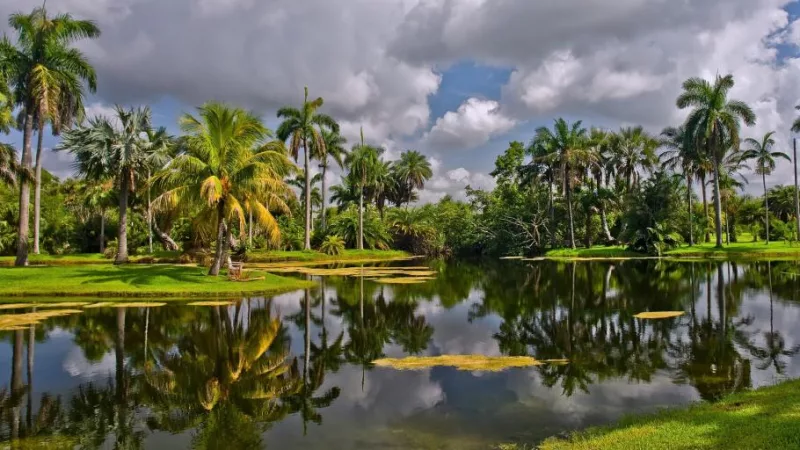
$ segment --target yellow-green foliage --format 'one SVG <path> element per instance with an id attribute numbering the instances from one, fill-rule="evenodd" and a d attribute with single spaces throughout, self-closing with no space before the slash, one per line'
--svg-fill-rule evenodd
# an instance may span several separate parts
<path id="1" fill-rule="evenodd" d="M 681 316 L 685 314 L 683 311 L 660 311 L 656 312 L 643 312 L 633 316 L 640 319 L 661 319 L 672 318 Z"/>
<path id="2" fill-rule="evenodd" d="M 15 314 L 0 315 L 0 330 L 17 330 L 27 326 L 34 325 L 50 318 L 82 313 L 82 310 L 66 309 L 61 309 L 57 310 L 52 310 Z"/>

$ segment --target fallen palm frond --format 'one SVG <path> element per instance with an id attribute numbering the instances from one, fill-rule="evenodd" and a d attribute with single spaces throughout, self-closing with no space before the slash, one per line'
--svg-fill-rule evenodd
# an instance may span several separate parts
<path id="1" fill-rule="evenodd" d="M 681 316 L 686 313 L 682 311 L 662 311 L 660 312 L 642 312 L 633 316 L 640 319 L 661 319 L 677 317 Z"/>
<path id="2" fill-rule="evenodd" d="M 469 355 L 442 355 L 431 357 L 418 357 L 414 356 L 402 358 L 384 358 L 373 361 L 373 365 L 401 370 L 418 370 L 441 366 L 453 367 L 459 370 L 472 371 L 499 371 L 511 368 L 538 366 L 549 363 L 556 364 L 567 364 L 568 360 L 538 360 L 532 357 L 522 356 L 499 356 Z"/>
<path id="3" fill-rule="evenodd" d="M 81 310 L 67 309 L 60 310 L 54 310 L 42 311 L 19 314 L 0 315 L 0 330 L 19 330 L 26 326 L 35 325 L 44 320 L 52 318 L 81 313 Z"/>

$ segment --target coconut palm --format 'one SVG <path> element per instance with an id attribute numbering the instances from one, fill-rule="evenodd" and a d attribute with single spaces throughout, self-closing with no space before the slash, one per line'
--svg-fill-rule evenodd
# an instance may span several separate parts
<path id="1" fill-rule="evenodd" d="M 402 153 L 399 160 L 393 164 L 393 168 L 398 178 L 398 182 L 402 184 L 407 188 L 403 190 L 406 194 L 404 199 L 407 206 L 410 202 L 413 189 L 423 189 L 426 181 L 430 179 L 433 175 L 432 169 L 429 160 L 419 152 L 414 150 L 409 150 Z"/>
<path id="2" fill-rule="evenodd" d="M 350 173 L 357 182 L 359 191 L 358 224 L 358 231 L 357 248 L 362 251 L 364 242 L 363 236 L 364 190 L 374 179 L 375 171 L 382 163 L 380 160 L 381 149 L 364 144 L 363 128 L 361 131 L 361 142 L 353 147 L 352 151 L 347 156 L 347 165 L 350 169 Z"/>
<path id="3" fill-rule="evenodd" d="M 327 195 L 326 178 L 327 170 L 329 166 L 329 156 L 340 168 L 344 168 L 344 162 L 347 151 L 344 145 L 348 141 L 336 131 L 324 128 L 321 130 L 323 146 L 313 145 L 315 158 L 320 161 L 322 190 L 321 192 L 322 202 L 320 216 L 321 226 L 324 231 L 327 227 L 327 222 L 326 213 L 327 205 L 326 201 Z"/>
<path id="4" fill-rule="evenodd" d="M 687 195 L 689 219 L 689 245 L 694 246 L 693 214 L 692 205 L 693 196 L 692 183 L 697 170 L 698 155 L 695 146 L 687 144 L 685 137 L 686 132 L 684 126 L 678 127 L 667 127 L 662 131 L 660 145 L 666 149 L 660 156 L 662 163 L 662 167 L 672 170 L 679 168 L 685 177 L 687 185 Z"/>
<path id="5" fill-rule="evenodd" d="M 306 176 L 305 204 L 305 235 L 304 250 L 310 250 L 311 216 L 311 176 L 309 164 L 313 147 L 315 153 L 319 155 L 327 155 L 327 148 L 321 130 L 325 128 L 338 133 L 339 127 L 332 117 L 316 112 L 323 104 L 323 99 L 320 97 L 312 101 L 308 100 L 308 87 L 304 91 L 304 100 L 300 109 L 289 107 L 284 107 L 278 110 L 277 117 L 284 119 L 277 129 L 277 136 L 282 142 L 291 139 L 289 149 L 293 157 L 297 160 L 301 146 L 304 154 L 304 172 Z"/>
<path id="6" fill-rule="evenodd" d="M 198 108 L 198 115 L 185 114 L 179 121 L 184 134 L 177 156 L 159 173 L 154 176 L 154 183 L 165 191 L 153 201 L 155 207 L 202 206 L 206 217 L 216 219 L 216 251 L 209 275 L 218 275 L 223 261 L 227 258 L 228 244 L 231 238 L 234 224 L 238 224 L 240 234 L 245 232 L 246 211 L 250 210 L 261 229 L 266 232 L 271 242 L 277 244 L 280 239 L 280 229 L 270 210 L 276 210 L 290 214 L 285 200 L 292 192 L 283 179 L 296 168 L 288 158 L 282 141 L 264 141 L 272 135 L 256 116 L 244 110 L 221 103 L 211 102 Z"/>
<path id="7" fill-rule="evenodd" d="M 626 189 L 630 190 L 632 184 L 637 188 L 640 182 L 639 169 L 651 170 L 657 160 L 655 150 L 658 145 L 658 141 L 647 133 L 641 126 L 623 128 L 611 137 L 610 142 L 612 154 L 611 161 L 616 168 L 620 176 L 624 177 Z"/>
<path id="8" fill-rule="evenodd" d="M 77 169 L 86 177 L 95 180 L 113 178 L 118 188 L 119 196 L 119 215 L 118 252 L 115 259 L 115 264 L 125 263 L 128 259 L 127 235 L 128 209 L 130 194 L 136 191 L 137 182 L 144 177 L 160 150 L 150 142 L 148 133 L 151 129 L 151 110 L 147 107 L 127 110 L 119 106 L 115 106 L 115 114 L 116 124 L 106 117 L 97 117 L 90 119 L 88 123 L 65 132 L 60 145 L 56 150 L 70 152 L 75 156 Z"/>
<path id="9" fill-rule="evenodd" d="M 742 155 L 742 159 L 748 160 L 751 159 L 756 160 L 755 173 L 761 175 L 764 190 L 765 216 L 766 244 L 769 245 L 769 202 L 766 181 L 766 176 L 772 174 L 776 166 L 776 159 L 782 158 L 788 161 L 791 161 L 788 155 L 779 151 L 773 151 L 775 144 L 774 136 L 775 132 L 771 131 L 764 135 L 761 141 L 751 138 L 746 139 L 744 143 L 748 148 Z"/>
<path id="10" fill-rule="evenodd" d="M 756 116 L 752 109 L 744 102 L 728 99 L 728 93 L 734 85 L 733 75 L 717 76 L 713 84 L 701 78 L 690 78 L 684 82 L 682 92 L 676 102 L 679 109 L 692 108 L 684 126 L 686 131 L 685 141 L 687 146 L 696 145 L 702 148 L 713 164 L 714 179 L 716 247 L 722 247 L 721 200 L 719 193 L 720 166 L 726 150 L 739 147 L 739 139 L 740 121 L 749 126 L 755 124 Z"/>
<path id="11" fill-rule="evenodd" d="M 92 21 L 77 20 L 68 14 L 62 14 L 49 18 L 44 7 L 40 7 L 27 14 L 15 13 L 10 16 L 9 24 L 17 33 L 16 44 L 4 37 L 0 43 L 0 71 L 8 77 L 14 89 L 16 102 L 25 112 L 22 122 L 23 137 L 22 170 L 30 171 L 32 165 L 31 144 L 37 113 L 52 120 L 60 117 L 60 112 L 71 109 L 58 105 L 70 100 L 75 102 L 81 95 L 83 81 L 93 93 L 96 88 L 96 78 L 94 70 L 82 53 L 71 46 L 73 42 L 86 38 L 95 38 L 101 33 Z M 20 205 L 16 265 L 27 265 L 29 225 L 30 180 L 24 177 L 20 181 Z"/>
<path id="12" fill-rule="evenodd" d="M 575 248 L 574 222 L 572 197 L 573 183 L 572 179 L 575 174 L 576 169 L 592 157 L 591 153 L 587 147 L 587 130 L 582 127 L 582 121 L 577 121 L 571 125 L 562 118 L 558 118 L 555 122 L 553 129 L 542 127 L 536 130 L 536 139 L 541 142 L 544 147 L 551 150 L 547 157 L 557 168 L 562 181 L 562 187 L 567 200 L 569 223 L 569 240 L 571 248 Z"/>

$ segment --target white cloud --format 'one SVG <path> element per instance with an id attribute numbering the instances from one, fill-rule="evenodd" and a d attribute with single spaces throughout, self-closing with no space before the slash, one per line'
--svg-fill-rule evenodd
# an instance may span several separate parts
<path id="1" fill-rule="evenodd" d="M 484 100 L 476 98 L 470 98 L 463 102 L 455 112 L 451 111 L 446 112 L 443 117 L 439 118 L 425 138 L 428 143 L 436 148 L 471 148 L 487 143 L 491 137 L 509 131 L 517 123 L 503 114 L 497 101 L 489 100 Z"/>

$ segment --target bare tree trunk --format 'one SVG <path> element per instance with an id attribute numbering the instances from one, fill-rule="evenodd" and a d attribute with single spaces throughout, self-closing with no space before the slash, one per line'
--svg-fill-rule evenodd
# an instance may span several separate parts
<path id="1" fill-rule="evenodd" d="M 705 175 L 703 174 L 700 179 L 701 183 L 703 204 L 705 217 L 706 217 L 706 221 L 710 220 L 709 208 L 707 200 L 706 179 Z M 708 228 L 706 225 L 705 234 L 705 242 L 710 242 L 710 233 L 708 232 Z"/>
<path id="2" fill-rule="evenodd" d="M 14 339 L 12 353 L 11 395 L 13 397 L 20 395 L 24 387 L 22 376 L 22 359 L 24 335 L 22 330 L 18 330 L 14 332 Z M 21 402 L 15 402 L 11 407 L 12 414 L 11 421 L 11 439 L 15 440 L 20 437 L 21 415 Z"/>
<path id="3" fill-rule="evenodd" d="M 32 109 L 29 104 L 26 110 L 30 112 L 25 117 L 23 136 L 23 149 L 21 159 L 21 167 L 24 172 L 20 178 L 20 189 L 19 212 L 17 247 L 15 266 L 27 266 L 28 262 L 29 215 L 30 195 L 30 181 L 28 175 L 31 168 L 31 143 L 33 132 L 33 120 Z"/>
<path id="4" fill-rule="evenodd" d="M 693 195 L 692 190 L 691 174 L 687 174 L 687 180 L 688 202 L 688 206 L 689 228 L 689 245 L 692 246 L 694 245 L 693 224 L 693 220 L 692 199 Z"/>
<path id="5" fill-rule="evenodd" d="M 570 247 L 574 249 L 576 248 L 575 242 L 574 231 L 574 223 L 573 212 L 572 199 L 571 184 L 568 177 L 565 181 L 566 194 L 567 198 L 568 207 L 569 225 L 569 229 Z"/>
<path id="6" fill-rule="evenodd" d="M 797 141 L 796 137 L 793 141 L 793 151 L 794 173 L 794 185 L 795 189 L 794 194 L 795 208 L 797 227 L 797 231 L 796 240 L 800 242 L 800 197 L 798 181 L 797 153 Z"/>
<path id="7" fill-rule="evenodd" d="M 147 191 L 147 211 L 148 233 L 148 243 L 149 253 L 152 254 L 153 252 L 153 226 L 154 224 L 152 211 L 151 190 L 148 184 Z M 148 179 L 148 183 L 151 176 L 149 169 L 147 175 Z"/>
<path id="8" fill-rule="evenodd" d="M 216 276 L 218 275 L 221 267 L 225 252 L 225 248 L 227 244 L 226 233 L 226 229 L 224 219 L 224 205 L 221 201 L 218 206 L 217 242 L 216 247 L 215 256 L 208 275 Z"/>
<path id="9" fill-rule="evenodd" d="M 359 204 L 358 219 L 359 223 L 358 238 L 358 244 L 357 248 L 362 251 L 364 247 L 363 244 L 363 183 L 361 189 L 359 200 Z"/>
<path id="10" fill-rule="evenodd" d="M 41 162 L 43 147 L 44 122 L 40 119 L 38 134 L 37 149 L 35 161 L 35 178 L 34 201 L 34 248 L 33 250 L 35 254 L 40 254 L 40 229 L 41 207 L 41 175 L 42 169 Z"/>
<path id="11" fill-rule="evenodd" d="M 251 248 L 252 247 L 253 233 L 253 222 L 252 209 L 249 209 L 248 214 L 248 244 Z"/>
<path id="12" fill-rule="evenodd" d="M 607 242 L 613 242 L 614 240 L 612 234 L 611 236 L 610 228 L 608 223 L 606 211 L 604 202 L 601 201 L 599 206 L 601 219 L 601 223 L 604 235 Z"/>
<path id="13" fill-rule="evenodd" d="M 118 252 L 114 264 L 120 264 L 128 262 L 127 229 L 127 212 L 129 192 L 129 174 L 125 170 L 120 181 L 119 206 L 119 219 L 118 242 Z"/>
<path id="14" fill-rule="evenodd" d="M 310 250 L 311 248 L 310 242 L 311 226 L 311 175 L 309 169 L 310 156 L 307 141 L 304 137 L 303 143 L 304 151 L 305 186 L 305 233 L 304 250 Z"/>
<path id="15" fill-rule="evenodd" d="M 321 198 L 322 202 L 320 214 L 321 228 L 324 232 L 327 228 L 326 217 L 327 206 L 326 201 L 326 190 L 327 185 L 326 181 L 327 163 L 327 156 L 324 156 L 325 160 L 322 166 L 322 179 L 321 181 L 322 185 Z"/>
<path id="16" fill-rule="evenodd" d="M 28 334 L 27 365 L 27 384 L 28 382 L 27 391 L 27 402 L 26 421 L 28 430 L 31 430 L 33 426 L 33 382 L 34 358 L 35 346 L 35 325 L 29 325 Z M 33 307 L 32 311 L 35 312 L 37 308 Z"/>
<path id="17" fill-rule="evenodd" d="M 100 254 L 104 253 L 105 247 L 105 210 L 101 210 L 101 220 L 100 241 Z"/>
<path id="18" fill-rule="evenodd" d="M 762 173 L 762 179 L 764 191 L 765 213 L 765 227 L 766 245 L 769 245 L 769 210 L 768 193 L 766 183 L 765 174 Z"/>
<path id="19" fill-rule="evenodd" d="M 152 228 L 159 240 L 162 244 L 165 250 L 170 251 L 176 251 L 180 248 L 175 241 L 166 233 L 159 228 L 156 221 L 153 221 Z"/>
<path id="20" fill-rule="evenodd" d="M 548 182 L 548 190 L 549 214 L 550 220 L 549 229 L 551 248 L 556 248 L 555 235 L 555 229 L 554 210 L 553 187 L 552 182 Z"/>
<path id="21" fill-rule="evenodd" d="M 717 157 L 715 155 L 714 166 L 714 192 L 715 200 L 714 198 L 715 213 L 716 215 L 715 220 L 716 248 L 722 248 L 722 242 L 721 203 L 719 179 L 719 162 Z"/>

